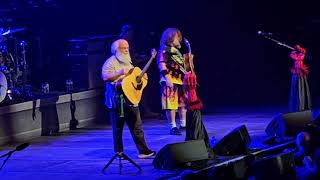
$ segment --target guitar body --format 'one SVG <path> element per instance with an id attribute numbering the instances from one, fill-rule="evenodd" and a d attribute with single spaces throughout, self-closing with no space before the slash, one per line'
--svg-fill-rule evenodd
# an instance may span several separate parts
<path id="1" fill-rule="evenodd" d="M 141 73 L 142 72 L 140 68 L 138 67 L 134 67 L 136 68 L 133 68 L 131 73 L 122 80 L 121 87 L 125 95 L 129 101 L 133 104 L 137 104 L 140 102 L 142 95 L 142 93 L 147 84 L 147 79 L 143 78 L 141 78 L 141 82 L 139 83 L 137 83 L 137 78 Z"/>

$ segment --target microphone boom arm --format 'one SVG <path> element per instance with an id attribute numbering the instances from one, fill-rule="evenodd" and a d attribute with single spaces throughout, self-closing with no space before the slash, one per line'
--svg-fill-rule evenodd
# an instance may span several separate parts
<path id="1" fill-rule="evenodd" d="M 288 48 L 288 49 L 300 52 L 299 50 L 291 46 L 286 44 L 271 37 L 270 36 L 261 34 L 263 37 L 272 41 L 281 46 Z M 307 59 L 312 59 L 312 57 L 308 54 L 306 54 L 305 57 Z"/>
<path id="2" fill-rule="evenodd" d="M 283 46 L 292 50 L 298 50 L 293 47 L 288 45 L 273 38 L 269 36 L 265 35 L 263 35 L 263 37 L 272 41 L 278 44 L 278 45 Z"/>

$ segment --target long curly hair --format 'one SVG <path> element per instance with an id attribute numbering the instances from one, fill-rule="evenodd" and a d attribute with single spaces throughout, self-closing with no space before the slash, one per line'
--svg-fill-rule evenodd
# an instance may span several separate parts
<path id="1" fill-rule="evenodd" d="M 176 34 L 178 35 L 179 39 L 179 41 L 182 41 L 182 35 L 180 31 L 176 28 L 167 28 L 162 34 L 160 42 L 160 47 L 165 45 L 169 46 L 173 41 Z"/>

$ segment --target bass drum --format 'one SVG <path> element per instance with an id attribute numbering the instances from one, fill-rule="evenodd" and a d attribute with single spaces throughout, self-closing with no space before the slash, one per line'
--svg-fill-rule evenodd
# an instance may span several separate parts
<path id="1" fill-rule="evenodd" d="M 7 79 L 5 75 L 1 70 L 0 72 L 0 103 L 5 100 L 7 93 L 8 88 Z"/>

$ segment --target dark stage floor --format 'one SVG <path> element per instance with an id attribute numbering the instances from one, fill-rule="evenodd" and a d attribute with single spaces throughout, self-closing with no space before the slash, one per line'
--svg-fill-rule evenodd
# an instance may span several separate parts
<path id="1" fill-rule="evenodd" d="M 30 141 L 31 145 L 23 151 L 14 153 L 0 173 L 0 179 L 11 180 L 20 180 L 24 178 L 28 178 L 33 180 L 42 179 L 52 179 L 56 180 L 61 179 L 72 179 L 76 180 L 97 179 L 154 179 L 170 175 L 172 172 L 164 170 L 158 170 L 153 168 L 152 163 L 152 159 L 139 159 L 137 151 L 127 127 L 126 127 L 123 135 L 125 148 L 125 153 L 141 166 L 142 170 L 141 174 L 136 174 L 136 169 L 130 163 L 125 163 L 123 167 L 123 175 L 119 175 L 119 170 L 118 161 L 116 161 L 106 170 L 106 174 L 102 174 L 101 171 L 110 158 L 114 155 L 113 148 L 111 127 L 99 126 L 95 126 L 72 131 L 62 132 L 59 136 L 41 137 Z M 232 113 L 220 111 L 223 113 L 217 113 L 209 115 L 204 115 L 204 121 L 210 137 L 215 136 L 218 140 L 235 128 L 243 124 L 246 125 L 252 140 L 251 147 L 261 147 L 260 143 L 265 137 L 265 128 L 270 121 L 279 111 L 272 111 L 264 112 L 258 111 L 236 112 Z M 184 136 L 177 136 L 169 135 L 169 131 L 166 120 L 144 119 L 144 129 L 147 142 L 151 149 L 158 151 L 166 144 L 184 141 Z M 3 154 L 13 149 L 17 144 L 0 147 L 2 148 L 0 154 Z"/>

